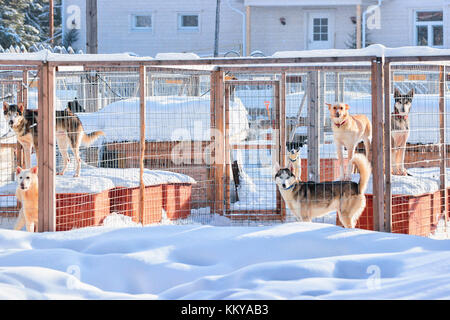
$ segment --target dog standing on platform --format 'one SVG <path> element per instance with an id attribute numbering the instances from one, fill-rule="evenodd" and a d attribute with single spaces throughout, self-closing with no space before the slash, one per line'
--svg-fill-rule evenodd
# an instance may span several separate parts
<path id="1" fill-rule="evenodd" d="M 38 175 L 37 177 L 38 167 L 34 167 L 30 169 L 22 169 L 21 167 L 17 167 L 16 172 L 16 180 L 18 184 L 16 190 L 16 199 L 21 202 L 21 207 L 17 221 L 14 228 L 16 230 L 21 230 L 24 225 L 26 225 L 26 230 L 33 233 L 37 227 L 38 219 Z"/>
<path id="2" fill-rule="evenodd" d="M 404 166 L 406 145 L 410 132 L 410 126 L 409 115 L 413 97 L 415 92 L 412 88 L 407 94 L 403 94 L 396 88 L 394 92 L 394 111 L 391 115 L 391 137 L 392 159 L 392 174 L 405 176 L 409 175 Z"/>
<path id="3" fill-rule="evenodd" d="M 340 163 L 340 180 L 351 180 L 352 166 L 351 161 L 349 161 L 346 172 L 344 169 L 344 165 L 342 147 L 344 146 L 347 150 L 349 160 L 353 158 L 357 144 L 362 140 L 364 143 L 366 158 L 369 159 L 372 135 L 372 125 L 366 115 L 350 115 L 349 110 L 350 109 L 349 105 L 344 103 L 331 104 L 325 103 L 328 107 L 330 114 L 332 125 L 333 136 L 337 151 L 338 159 Z"/>
<path id="4" fill-rule="evenodd" d="M 79 177 L 81 168 L 81 159 L 79 149 L 82 143 L 87 146 L 94 142 L 100 136 L 105 134 L 101 131 L 97 131 L 86 134 L 79 118 L 68 108 L 61 110 L 56 111 L 55 137 L 60 151 L 63 158 L 63 169 L 57 175 L 63 175 L 70 160 L 68 152 L 69 145 L 72 148 L 77 165 L 74 177 Z M 24 151 L 25 164 L 26 168 L 31 168 L 31 155 L 33 146 L 38 156 L 38 131 L 37 127 L 38 123 L 38 111 L 34 110 L 24 109 L 23 103 L 13 104 L 9 105 L 7 102 L 3 102 L 3 108 L 5 119 L 12 130 L 16 133 L 18 142 L 21 144 Z"/>

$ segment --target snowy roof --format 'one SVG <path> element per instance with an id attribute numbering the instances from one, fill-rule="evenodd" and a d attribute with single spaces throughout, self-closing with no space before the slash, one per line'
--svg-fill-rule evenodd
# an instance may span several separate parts
<path id="1" fill-rule="evenodd" d="M 316 50 L 294 51 L 283 51 L 277 52 L 272 55 L 273 58 L 317 58 L 324 57 L 322 58 L 333 57 L 363 57 L 367 56 L 386 57 L 396 57 L 405 56 L 409 57 L 420 56 L 450 56 L 450 49 L 442 49 L 427 47 L 410 46 L 394 48 L 389 48 L 379 44 L 375 44 L 361 49 L 336 49 Z"/>
<path id="2" fill-rule="evenodd" d="M 134 56 L 128 53 L 102 54 L 85 54 L 73 55 L 53 53 L 47 50 L 43 50 L 35 53 L 0 53 L 0 64 L 2 60 L 33 61 L 46 61 L 67 63 L 74 62 L 123 62 L 138 63 L 147 61 L 162 62 L 157 65 L 170 65 L 170 61 L 195 61 L 199 64 L 209 64 L 216 65 L 227 64 L 226 61 L 236 61 L 245 60 L 246 62 L 254 60 L 260 63 L 266 60 L 269 63 L 273 63 L 273 59 L 296 58 L 340 58 L 345 57 L 349 58 L 354 57 L 399 57 L 403 56 L 408 57 L 450 56 L 450 49 L 441 49 L 426 47 L 411 46 L 407 47 L 389 48 L 379 44 L 375 44 L 362 49 L 336 49 L 316 50 L 294 51 L 283 51 L 277 52 L 269 57 L 258 58 L 254 57 L 201 58 L 197 55 L 193 53 L 159 53 L 156 58 L 148 57 L 140 57 Z M 278 63 L 283 61 L 275 61 Z"/>

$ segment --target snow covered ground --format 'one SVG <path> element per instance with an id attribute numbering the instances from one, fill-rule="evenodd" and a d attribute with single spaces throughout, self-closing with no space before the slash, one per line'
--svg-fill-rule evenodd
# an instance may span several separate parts
<path id="1" fill-rule="evenodd" d="M 345 229 L 327 224 L 291 223 L 260 227 L 224 227 L 200 225 L 158 225 L 141 227 L 116 215 L 103 227 L 94 227 L 65 232 L 36 234 L 0 229 L 0 299 L 298 299 L 450 299 L 450 240 L 436 240 L 420 237 Z"/>

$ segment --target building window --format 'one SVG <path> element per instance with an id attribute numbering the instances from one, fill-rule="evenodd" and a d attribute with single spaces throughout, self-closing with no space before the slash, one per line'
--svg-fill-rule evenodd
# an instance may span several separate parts
<path id="1" fill-rule="evenodd" d="M 425 46 L 442 47 L 443 45 L 444 34 L 443 33 L 443 11 L 417 11 L 415 15 L 415 33 L 416 45 L 421 46 Z"/>
<path id="2" fill-rule="evenodd" d="M 199 31 L 199 15 L 197 14 L 179 14 L 178 17 L 178 27 L 180 30 L 184 30 Z"/>
<path id="3" fill-rule="evenodd" d="M 137 30 L 151 30 L 152 28 L 152 18 L 151 14 L 146 14 L 144 15 L 138 14 L 134 15 L 132 15 L 132 29 Z"/>
<path id="4" fill-rule="evenodd" d="M 328 41 L 328 19 L 326 18 L 314 18 L 313 21 L 313 40 L 316 41 Z"/>

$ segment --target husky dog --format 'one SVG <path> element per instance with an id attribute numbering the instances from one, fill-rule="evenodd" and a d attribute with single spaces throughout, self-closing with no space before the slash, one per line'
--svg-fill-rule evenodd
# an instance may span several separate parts
<path id="1" fill-rule="evenodd" d="M 394 111 L 391 115 L 391 137 L 392 159 L 392 174 L 397 175 L 409 175 L 404 166 L 404 161 L 407 141 L 409 137 L 410 129 L 409 115 L 413 97 L 414 95 L 414 90 L 412 89 L 406 94 L 404 95 L 396 88 L 394 92 Z"/>
<path id="2" fill-rule="evenodd" d="M 38 221 L 38 178 L 37 174 L 38 168 L 34 167 L 30 169 L 25 170 L 20 167 L 17 167 L 16 172 L 16 179 L 18 183 L 16 190 L 16 199 L 21 202 L 21 207 L 17 221 L 14 228 L 16 230 L 21 230 L 24 225 L 26 225 L 26 230 L 30 232 L 34 232 Z"/>
<path id="3" fill-rule="evenodd" d="M 334 211 L 337 211 L 341 223 L 347 228 L 354 228 L 358 219 L 366 205 L 366 200 L 364 195 L 371 172 L 371 167 L 366 157 L 361 154 L 355 154 L 351 160 L 352 163 L 356 165 L 360 173 L 360 181 L 357 183 L 350 181 L 343 181 L 323 182 L 319 183 L 313 182 L 297 182 L 295 176 L 288 168 L 280 169 L 278 164 L 274 169 L 274 176 L 275 182 L 287 206 L 294 215 L 302 221 L 310 222 L 313 218 L 322 216 Z"/>
<path id="4" fill-rule="evenodd" d="M 338 159 L 340 163 L 340 180 L 350 180 L 350 176 L 352 171 L 352 166 L 349 161 L 346 172 L 344 166 L 342 150 L 343 145 L 347 149 L 348 155 L 348 160 L 352 159 L 357 144 L 362 140 L 364 143 L 366 157 L 370 160 L 370 153 L 372 134 L 372 125 L 366 115 L 350 115 L 349 110 L 349 105 L 344 103 L 338 103 L 334 105 L 326 103 L 330 112 L 334 142 L 335 142 L 337 151 Z"/>
<path id="5" fill-rule="evenodd" d="M 67 107 L 64 111 L 56 111 L 56 139 L 63 158 L 63 167 L 62 171 L 56 174 L 63 175 L 70 160 L 68 153 L 68 147 L 71 146 L 77 163 L 76 170 L 74 177 L 79 177 L 81 168 L 81 159 L 79 154 L 79 150 L 81 143 L 89 145 L 96 140 L 100 136 L 105 134 L 101 131 L 97 131 L 86 134 L 78 117 Z M 7 102 L 3 102 L 3 108 L 5 119 L 12 130 L 16 133 L 18 142 L 22 145 L 24 152 L 25 164 L 26 168 L 31 168 L 31 153 L 33 146 L 38 156 L 38 132 L 37 128 L 38 110 L 24 110 L 24 103 L 13 104 L 9 105 Z"/>

